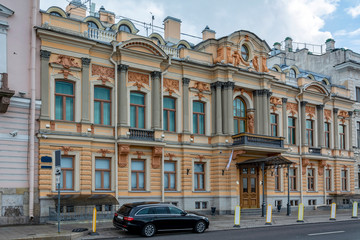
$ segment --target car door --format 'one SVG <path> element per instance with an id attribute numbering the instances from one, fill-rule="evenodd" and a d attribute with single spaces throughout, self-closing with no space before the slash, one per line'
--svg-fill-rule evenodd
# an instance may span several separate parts
<path id="1" fill-rule="evenodd" d="M 176 207 L 171 206 L 169 207 L 171 218 L 172 216 L 171 223 L 174 229 L 178 229 L 193 228 L 191 220 L 192 221 L 191 217 L 186 215 L 185 211 L 182 210 Z"/>
<path id="2" fill-rule="evenodd" d="M 150 223 L 154 222 L 155 216 L 155 209 L 152 207 L 147 207 L 140 209 L 135 215 L 135 217 L 134 222 L 140 227 L 144 226 L 146 223 Z"/>
<path id="3" fill-rule="evenodd" d="M 171 218 L 170 214 L 169 213 L 169 207 L 167 206 L 157 206 L 159 207 L 155 207 L 155 215 L 154 222 L 158 230 L 169 229 L 173 229 L 172 223 L 170 222 Z"/>

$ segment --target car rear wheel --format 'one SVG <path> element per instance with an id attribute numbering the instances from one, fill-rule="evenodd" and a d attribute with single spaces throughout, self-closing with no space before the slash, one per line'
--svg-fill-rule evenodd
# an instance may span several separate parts
<path id="1" fill-rule="evenodd" d="M 205 231 L 206 227 L 206 225 L 204 221 L 198 221 L 195 226 L 194 228 L 194 232 L 199 233 L 203 233 Z"/>
<path id="2" fill-rule="evenodd" d="M 142 235 L 146 237 L 151 237 L 155 234 L 156 230 L 156 228 L 154 224 L 148 223 L 150 224 L 146 224 L 143 228 L 142 231 Z"/>

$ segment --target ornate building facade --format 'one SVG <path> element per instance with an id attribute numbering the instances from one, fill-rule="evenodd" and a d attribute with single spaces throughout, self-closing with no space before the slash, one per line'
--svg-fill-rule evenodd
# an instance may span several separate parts
<path id="1" fill-rule="evenodd" d="M 102 8 L 93 16 L 86 16 L 86 7 L 73 0 L 65 13 L 61 8 L 53 7 L 42 13 L 42 24 L 36 29 L 41 42 L 41 97 L 42 101 L 39 136 L 39 158 L 47 156 L 54 157 L 54 150 L 62 149 L 62 161 L 61 195 L 69 209 L 78 204 L 102 204 L 105 210 L 112 204 L 110 198 L 116 198 L 120 204 L 135 201 L 162 201 L 171 202 L 187 210 L 208 211 L 214 206 L 221 213 L 230 213 L 238 203 L 244 208 L 260 208 L 264 202 L 285 206 L 290 192 L 290 204 L 294 206 L 304 201 L 305 205 L 325 204 L 337 199 L 329 193 L 354 193 L 353 172 L 353 152 L 349 145 L 351 129 L 351 101 L 348 89 L 337 86 L 329 88 L 312 79 L 298 78 L 296 86 L 288 84 L 284 73 L 268 70 L 266 62 L 270 49 L 267 43 L 250 31 L 238 31 L 219 39 L 215 39 L 215 32 L 207 27 L 203 32 L 203 41 L 196 45 L 180 39 L 181 20 L 171 17 L 164 19 L 164 37 L 154 32 L 148 37 L 137 35 L 138 31 L 130 21 L 125 19 L 115 22 L 114 14 Z M 55 205 L 56 190 L 54 171 L 54 162 L 40 162 L 39 173 L 39 188 L 41 216 L 45 219 Z M 333 92 L 338 92 L 338 97 L 329 98 Z M 325 122 L 329 124 L 327 129 L 321 128 Z"/>

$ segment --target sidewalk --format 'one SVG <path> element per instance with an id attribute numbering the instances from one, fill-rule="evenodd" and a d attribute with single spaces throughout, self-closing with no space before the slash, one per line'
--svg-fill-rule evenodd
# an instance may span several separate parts
<path id="1" fill-rule="evenodd" d="M 91 231 L 92 226 L 91 222 L 61 222 L 61 234 L 57 233 L 57 224 L 31 225 L 26 225 L 8 226 L 0 227 L 0 240 L 17 239 L 56 239 L 60 240 L 65 239 L 90 239 L 116 237 L 117 238 L 124 238 L 131 235 L 130 234 L 114 228 L 110 220 L 105 222 L 99 222 L 97 225 L 98 236 L 91 236 L 87 234 Z M 272 225 L 265 225 L 265 218 L 257 215 L 241 215 L 240 229 L 246 228 L 267 227 L 286 225 L 291 225 L 311 223 L 345 221 L 360 221 L 357 219 L 351 218 L 352 210 L 350 209 L 337 209 L 336 221 L 330 219 L 330 210 L 305 210 L 303 223 L 297 223 L 297 211 L 293 211 L 291 216 L 286 216 L 286 209 L 282 209 L 281 213 L 273 212 Z M 233 227 L 234 223 L 234 215 L 218 215 L 214 216 L 208 216 L 211 225 L 207 231 L 215 231 L 222 230 L 239 229 Z M 88 228 L 89 231 L 77 233 L 71 231 L 77 228 Z"/>

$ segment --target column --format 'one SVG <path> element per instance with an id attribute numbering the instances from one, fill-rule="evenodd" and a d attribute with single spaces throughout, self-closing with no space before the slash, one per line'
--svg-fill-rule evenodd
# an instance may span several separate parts
<path id="1" fill-rule="evenodd" d="M 89 113 L 90 112 L 89 105 L 90 105 L 89 102 L 90 101 L 89 96 L 90 96 L 89 89 L 90 82 L 89 77 L 89 68 L 91 60 L 92 59 L 86 58 L 81 58 L 82 64 L 82 80 L 81 85 L 82 101 L 81 105 L 82 107 L 81 118 L 81 122 L 85 123 L 89 123 L 90 122 L 90 118 Z"/>
<path id="2" fill-rule="evenodd" d="M 264 110 L 264 133 L 262 134 L 270 136 L 271 135 L 270 120 L 270 98 L 272 94 L 273 93 L 268 90 L 262 90 L 264 91 L 263 98 L 264 103 L 263 105 L 265 109 Z"/>
<path id="3" fill-rule="evenodd" d="M 282 121 L 283 131 L 284 143 L 288 143 L 288 139 L 287 130 L 288 126 L 287 111 L 287 98 L 282 98 Z"/>
<path id="4" fill-rule="evenodd" d="M 353 113 L 352 111 L 348 111 L 349 119 L 349 129 L 348 133 L 349 131 L 348 137 L 349 141 L 348 148 L 349 151 L 353 151 L 353 126 L 353 122 L 352 117 Z"/>
<path id="5" fill-rule="evenodd" d="M 214 135 L 216 134 L 216 82 L 210 84 L 211 90 L 211 113 L 212 111 L 211 117 L 211 121 L 212 123 L 211 128 L 212 126 L 211 134 Z"/>
<path id="6" fill-rule="evenodd" d="M 254 92 L 253 90 L 254 103 L 255 111 L 254 115 L 254 119 L 255 131 L 253 131 L 257 134 L 261 134 L 262 132 L 262 126 L 260 123 L 261 115 L 262 117 L 261 110 L 261 90 L 255 90 Z"/>
<path id="7" fill-rule="evenodd" d="M 316 106 L 317 110 L 317 118 L 318 122 L 317 126 L 318 136 L 318 141 L 317 146 L 322 148 L 325 147 L 325 143 L 324 134 L 325 136 L 324 129 L 324 105 L 318 105 Z"/>
<path id="8" fill-rule="evenodd" d="M 338 150 L 339 148 L 339 132 L 338 115 L 338 110 L 339 110 L 338 108 L 334 108 L 333 110 L 334 126 L 333 125 L 334 129 L 334 149 Z"/>
<path id="9" fill-rule="evenodd" d="M 221 95 L 222 91 L 222 87 L 223 83 L 218 81 L 217 83 L 216 81 L 216 134 L 218 135 L 223 133 L 222 124 L 223 126 L 222 119 L 222 97 Z"/>
<path id="10" fill-rule="evenodd" d="M 188 133 L 190 132 L 189 129 L 189 87 L 190 79 L 188 78 L 184 78 L 182 79 L 183 87 L 183 131 L 184 133 Z"/>
<path id="11" fill-rule="evenodd" d="M 49 60 L 51 53 L 50 51 L 42 50 L 40 50 L 41 70 L 40 74 L 41 82 L 41 101 L 42 99 L 41 108 L 41 119 L 50 119 L 49 108 L 49 100 L 50 96 L 49 95 L 50 91 L 49 86 Z"/>
<path id="12" fill-rule="evenodd" d="M 300 121 L 301 127 L 301 134 L 300 132 L 302 139 L 302 146 L 305 146 L 306 144 L 306 104 L 309 102 L 305 101 L 301 101 L 300 104 L 301 117 Z"/>
<path id="13" fill-rule="evenodd" d="M 151 88 L 152 96 L 152 101 L 151 105 L 152 113 L 152 128 L 156 130 L 162 129 L 161 128 L 160 122 L 161 108 L 161 93 L 160 95 L 161 90 L 160 86 L 161 76 L 161 72 L 157 71 L 155 71 L 151 73 L 152 81 L 152 90 Z"/>
<path id="14" fill-rule="evenodd" d="M 234 124 L 233 117 L 233 98 L 234 82 L 228 82 L 227 85 L 228 85 L 227 92 L 227 103 L 226 107 L 228 108 L 227 111 L 227 118 L 226 116 L 228 128 L 228 133 L 229 135 L 233 135 L 234 133 L 234 129 L 233 122 Z"/>
<path id="15" fill-rule="evenodd" d="M 118 117 L 120 126 L 127 127 L 129 126 L 128 121 L 128 109 L 130 108 L 129 104 L 129 100 L 127 96 L 127 88 L 126 84 L 127 80 L 127 75 L 128 65 L 125 65 L 121 64 L 119 65 L 118 66 L 118 81 L 117 85 L 118 89 Z"/>
<path id="16" fill-rule="evenodd" d="M 224 134 L 228 134 L 228 127 L 229 127 L 227 123 L 226 118 L 228 115 L 227 110 L 228 112 L 228 106 L 227 108 L 228 100 L 228 96 L 227 98 L 228 90 L 227 92 L 228 86 L 228 85 L 225 81 L 222 86 L 222 104 L 224 107 L 222 109 L 222 119 L 224 119 L 224 121 L 222 121 L 222 126 L 223 132 Z"/>

